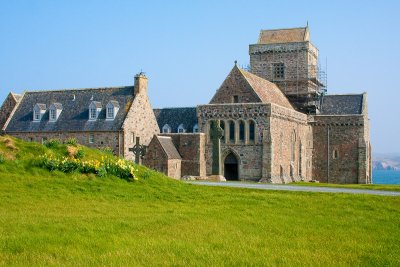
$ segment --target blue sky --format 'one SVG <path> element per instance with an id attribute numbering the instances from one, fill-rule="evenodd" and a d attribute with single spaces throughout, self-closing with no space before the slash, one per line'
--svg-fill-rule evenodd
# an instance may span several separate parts
<path id="1" fill-rule="evenodd" d="M 142 70 L 149 76 L 149 94 L 153 107 L 193 106 L 207 103 L 233 66 L 235 59 L 242 65 L 249 64 L 248 45 L 256 42 L 260 29 L 304 26 L 309 21 L 312 42 L 319 48 L 321 63 L 328 62 L 328 94 L 368 92 L 372 142 L 374 152 L 400 152 L 400 121 L 397 109 L 400 86 L 396 83 L 400 59 L 400 14 L 400 4 L 396 1 L 190 1 L 89 1 L 58 0 L 40 1 L 0 0 L 0 103 L 10 91 L 20 93 L 26 90 L 40 90 L 110 86 L 131 85 L 135 74 Z"/>

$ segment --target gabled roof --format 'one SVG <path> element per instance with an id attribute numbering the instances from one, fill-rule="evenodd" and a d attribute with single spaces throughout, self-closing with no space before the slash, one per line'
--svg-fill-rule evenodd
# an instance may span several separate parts
<path id="1" fill-rule="evenodd" d="M 53 103 L 52 106 L 53 106 L 57 109 L 63 110 L 61 109 L 63 108 L 61 103 Z"/>
<path id="2" fill-rule="evenodd" d="M 67 132 L 74 131 L 116 131 L 121 129 L 124 120 L 134 98 L 134 86 L 127 86 L 125 87 L 120 87 L 85 89 L 59 90 L 55 91 L 44 91 L 26 92 L 23 97 L 18 107 L 5 130 L 7 132 L 56 132 L 63 131 Z M 111 100 L 118 101 L 122 108 L 117 113 L 114 120 L 106 120 L 106 112 L 105 108 L 102 109 L 96 121 L 89 121 L 89 104 L 93 101 L 97 102 L 104 107 Z M 48 107 L 54 103 L 61 103 L 63 110 L 57 121 L 49 123 L 49 113 L 47 109 L 40 122 L 33 122 L 33 106 L 38 103 L 42 103 Z"/>
<path id="3" fill-rule="evenodd" d="M 287 98 L 277 85 L 269 81 L 264 79 L 244 70 L 239 69 L 242 74 L 263 103 L 271 103 L 276 104 L 283 107 L 289 108 L 293 108 L 291 104 Z"/>
<path id="4" fill-rule="evenodd" d="M 348 94 L 346 95 L 326 95 L 322 97 L 321 102 L 320 115 L 346 115 L 363 114 L 363 109 L 362 111 L 363 106 L 364 94 Z"/>
<path id="5" fill-rule="evenodd" d="M 172 138 L 167 136 L 156 136 L 156 137 L 164 151 L 169 159 L 181 159 L 181 157 L 175 146 L 172 141 Z"/>
<path id="6" fill-rule="evenodd" d="M 281 43 L 302 42 L 309 41 L 309 32 L 308 27 L 303 27 L 299 28 L 280 29 L 270 30 L 261 30 L 259 35 L 258 44 L 270 44 Z"/>
<path id="7" fill-rule="evenodd" d="M 34 106 L 35 107 L 37 107 L 41 110 L 46 110 L 46 104 L 38 103 L 37 102 Z"/>
<path id="8" fill-rule="evenodd" d="M 219 104 L 232 103 L 232 96 L 236 94 L 242 99 L 238 103 L 270 103 L 292 109 L 293 108 L 289 101 L 277 85 L 244 70 L 235 65 L 210 102 L 210 104 Z"/>
<path id="9" fill-rule="evenodd" d="M 161 132 L 163 125 L 168 124 L 171 128 L 171 132 L 176 133 L 180 124 L 183 124 L 185 129 L 189 133 L 193 131 L 193 126 L 198 123 L 198 121 L 195 107 L 186 107 L 182 108 L 173 108 L 153 109 L 156 119 Z"/>
<path id="10" fill-rule="evenodd" d="M 101 102 L 97 101 L 91 101 L 90 106 L 94 105 L 97 109 L 101 109 L 102 107 L 102 106 Z"/>
<path id="11" fill-rule="evenodd" d="M 120 106 L 118 102 L 119 101 L 112 100 L 108 102 L 113 105 L 114 108 L 120 108 Z"/>

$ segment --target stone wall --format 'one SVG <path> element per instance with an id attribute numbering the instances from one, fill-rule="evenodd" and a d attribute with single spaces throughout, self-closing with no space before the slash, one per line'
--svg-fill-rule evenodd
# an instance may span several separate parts
<path id="1" fill-rule="evenodd" d="M 187 176 L 185 175 L 194 176 L 205 177 L 206 173 L 205 150 L 205 134 L 201 133 L 174 133 L 170 134 L 159 134 L 165 136 L 170 136 L 175 146 L 179 153 L 182 158 L 181 167 L 181 176 Z"/>
<path id="2" fill-rule="evenodd" d="M 128 112 L 125 120 L 122 127 L 124 135 L 123 136 L 124 151 L 123 152 L 124 157 L 129 160 L 134 160 L 134 153 L 128 150 L 133 147 L 136 141 L 136 137 L 140 137 L 140 143 L 144 145 L 148 145 L 152 139 L 152 137 L 160 132 L 156 119 L 147 94 L 147 78 L 142 74 L 140 74 L 135 77 L 135 97 L 131 106 Z"/>
<path id="3" fill-rule="evenodd" d="M 289 99 L 296 108 L 307 113 L 315 113 L 318 109 L 318 102 L 316 102 L 321 91 L 322 85 L 319 75 L 318 56 L 318 50 L 308 41 L 306 42 L 271 44 L 254 44 L 249 46 L 250 64 L 251 72 L 258 76 L 275 83 Z M 274 70 L 274 65 L 279 63 L 284 63 L 284 77 L 275 77 Z"/>
<path id="4" fill-rule="evenodd" d="M 270 173 L 265 177 L 275 183 L 284 183 L 296 181 L 308 181 L 312 179 L 312 171 L 311 167 L 312 161 L 312 136 L 311 127 L 307 125 L 307 116 L 297 112 L 290 111 L 278 106 L 273 106 L 270 120 L 269 137 L 264 143 L 265 146 L 270 146 L 269 152 L 271 156 L 269 160 L 271 162 Z"/>
<path id="5" fill-rule="evenodd" d="M 0 109 L 0 130 L 1 132 L 4 131 L 5 127 L 7 122 L 14 110 L 17 105 L 18 101 L 17 100 L 12 93 L 9 93 L 7 97 L 4 101 Z"/>
<path id="6" fill-rule="evenodd" d="M 370 159 L 368 150 L 369 144 L 369 139 L 365 137 L 368 129 L 365 123 L 364 115 L 337 115 L 325 116 L 320 115 L 316 116 L 310 116 L 310 123 L 313 127 L 314 150 L 313 165 L 313 178 L 321 182 L 334 183 L 370 183 L 371 179 L 369 166 Z"/>
<path id="7" fill-rule="evenodd" d="M 111 148 L 116 156 L 123 156 L 122 141 L 122 132 L 22 132 L 16 133 L 10 132 L 6 134 L 8 134 L 26 141 L 33 142 L 43 143 L 43 141 L 53 139 L 58 139 L 63 142 L 70 138 L 76 138 L 79 144 L 89 147 L 94 148 Z M 92 144 L 90 141 L 90 137 L 92 134 L 94 138 Z"/>
<path id="8" fill-rule="evenodd" d="M 307 163 L 311 164 L 311 147 L 312 142 L 307 142 L 311 139 L 310 129 L 307 123 L 307 115 L 285 108 L 272 104 L 242 103 L 240 104 L 206 105 L 198 106 L 198 110 L 199 126 L 202 132 L 206 133 L 206 151 L 207 175 L 211 175 L 212 153 L 212 147 L 209 134 L 211 120 L 220 120 L 221 124 L 224 124 L 225 136 L 221 143 L 221 165 L 222 173 L 224 173 L 224 163 L 225 159 L 230 153 L 234 154 L 238 161 L 239 173 L 240 180 L 262 180 L 277 183 L 303 179 L 306 180 L 311 180 L 311 165 L 307 165 Z M 291 158 L 290 139 L 294 131 L 296 132 L 295 151 L 295 158 Z M 255 122 L 255 139 L 250 141 L 249 134 L 249 129 L 250 121 Z M 240 128 L 240 123 L 244 123 L 244 140 L 240 140 L 239 136 Z M 231 139 L 229 123 L 234 123 L 234 128 L 235 136 Z M 280 146 L 282 153 L 278 156 L 275 151 L 280 151 Z M 293 176 L 290 176 L 290 168 L 291 164 Z M 280 169 L 281 165 L 284 170 L 282 176 Z"/>

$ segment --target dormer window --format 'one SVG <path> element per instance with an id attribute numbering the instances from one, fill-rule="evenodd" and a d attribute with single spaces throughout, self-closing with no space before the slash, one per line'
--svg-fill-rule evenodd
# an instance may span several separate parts
<path id="1" fill-rule="evenodd" d="M 60 103 L 54 103 L 50 106 L 49 111 L 49 121 L 52 122 L 58 121 L 57 120 L 58 118 L 61 113 L 62 109 L 62 104 Z"/>
<path id="2" fill-rule="evenodd" d="M 106 118 L 107 120 L 111 120 L 115 119 L 117 112 L 118 114 L 119 107 L 120 107 L 118 102 L 113 100 L 109 102 L 106 107 Z"/>
<path id="3" fill-rule="evenodd" d="M 178 133 L 185 133 L 186 131 L 186 130 L 183 124 L 180 124 L 178 127 Z"/>
<path id="4" fill-rule="evenodd" d="M 198 124 L 195 124 L 193 127 L 193 133 L 198 133 L 199 132 L 199 128 Z"/>
<path id="5" fill-rule="evenodd" d="M 89 106 L 89 119 L 90 121 L 94 121 L 97 120 L 99 114 L 101 110 L 101 103 L 96 101 L 92 101 Z"/>
<path id="6" fill-rule="evenodd" d="M 171 127 L 167 124 L 165 124 L 162 128 L 162 133 L 171 133 Z"/>
<path id="7" fill-rule="evenodd" d="M 42 117 L 46 111 L 46 105 L 44 104 L 39 104 L 39 103 L 35 105 L 33 109 L 33 121 L 41 121 Z"/>

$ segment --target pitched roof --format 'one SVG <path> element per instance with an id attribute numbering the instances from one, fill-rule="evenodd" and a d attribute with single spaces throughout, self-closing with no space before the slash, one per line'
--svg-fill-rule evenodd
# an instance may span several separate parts
<path id="1" fill-rule="evenodd" d="M 113 131 L 120 130 L 125 119 L 127 113 L 134 98 L 134 86 L 127 86 L 125 87 L 97 88 L 98 89 L 78 89 L 66 90 L 26 92 L 22 98 L 21 102 L 6 128 L 6 132 L 39 132 L 43 131 L 54 132 L 63 131 L 67 132 L 74 131 Z M 105 108 L 102 109 L 96 121 L 89 121 L 89 106 L 92 101 L 99 102 L 104 108 L 110 100 L 118 101 L 122 108 L 117 113 L 114 120 L 106 120 L 106 112 Z M 55 122 L 49 122 L 49 113 L 47 109 L 40 122 L 33 122 L 33 107 L 38 103 L 42 103 L 49 107 L 54 103 L 60 103 L 63 109 L 57 121 Z"/>
<path id="2" fill-rule="evenodd" d="M 308 27 L 302 27 L 300 28 L 279 29 L 273 30 L 261 30 L 259 35 L 258 44 L 266 44 L 283 43 L 298 42 L 302 42 L 309 41 L 309 34 Z"/>
<path id="3" fill-rule="evenodd" d="M 348 95 L 327 95 L 322 97 L 321 102 L 320 115 L 343 115 L 362 114 L 363 110 L 362 111 L 363 103 L 363 94 L 350 94 Z"/>
<path id="4" fill-rule="evenodd" d="M 37 104 L 33 105 L 39 107 L 39 109 L 44 110 L 46 110 L 46 104 L 39 103 L 35 103 Z"/>
<path id="5" fill-rule="evenodd" d="M 263 103 L 271 103 L 276 104 L 280 106 L 288 108 L 293 109 L 292 105 L 284 94 L 277 85 L 253 74 L 242 69 L 238 68 L 243 76 L 257 95 Z"/>
<path id="6" fill-rule="evenodd" d="M 162 127 L 167 123 L 171 128 L 173 133 L 178 132 L 178 128 L 180 124 L 184 124 L 183 125 L 188 133 L 193 132 L 193 126 L 198 123 L 198 121 L 195 107 L 185 107 L 181 108 L 172 108 L 154 109 L 153 111 L 155 115 L 160 131 L 162 131 Z"/>
<path id="7" fill-rule="evenodd" d="M 164 151 L 169 159 L 181 159 L 181 157 L 174 144 L 173 145 L 172 139 L 171 137 L 163 136 L 156 136 Z"/>

